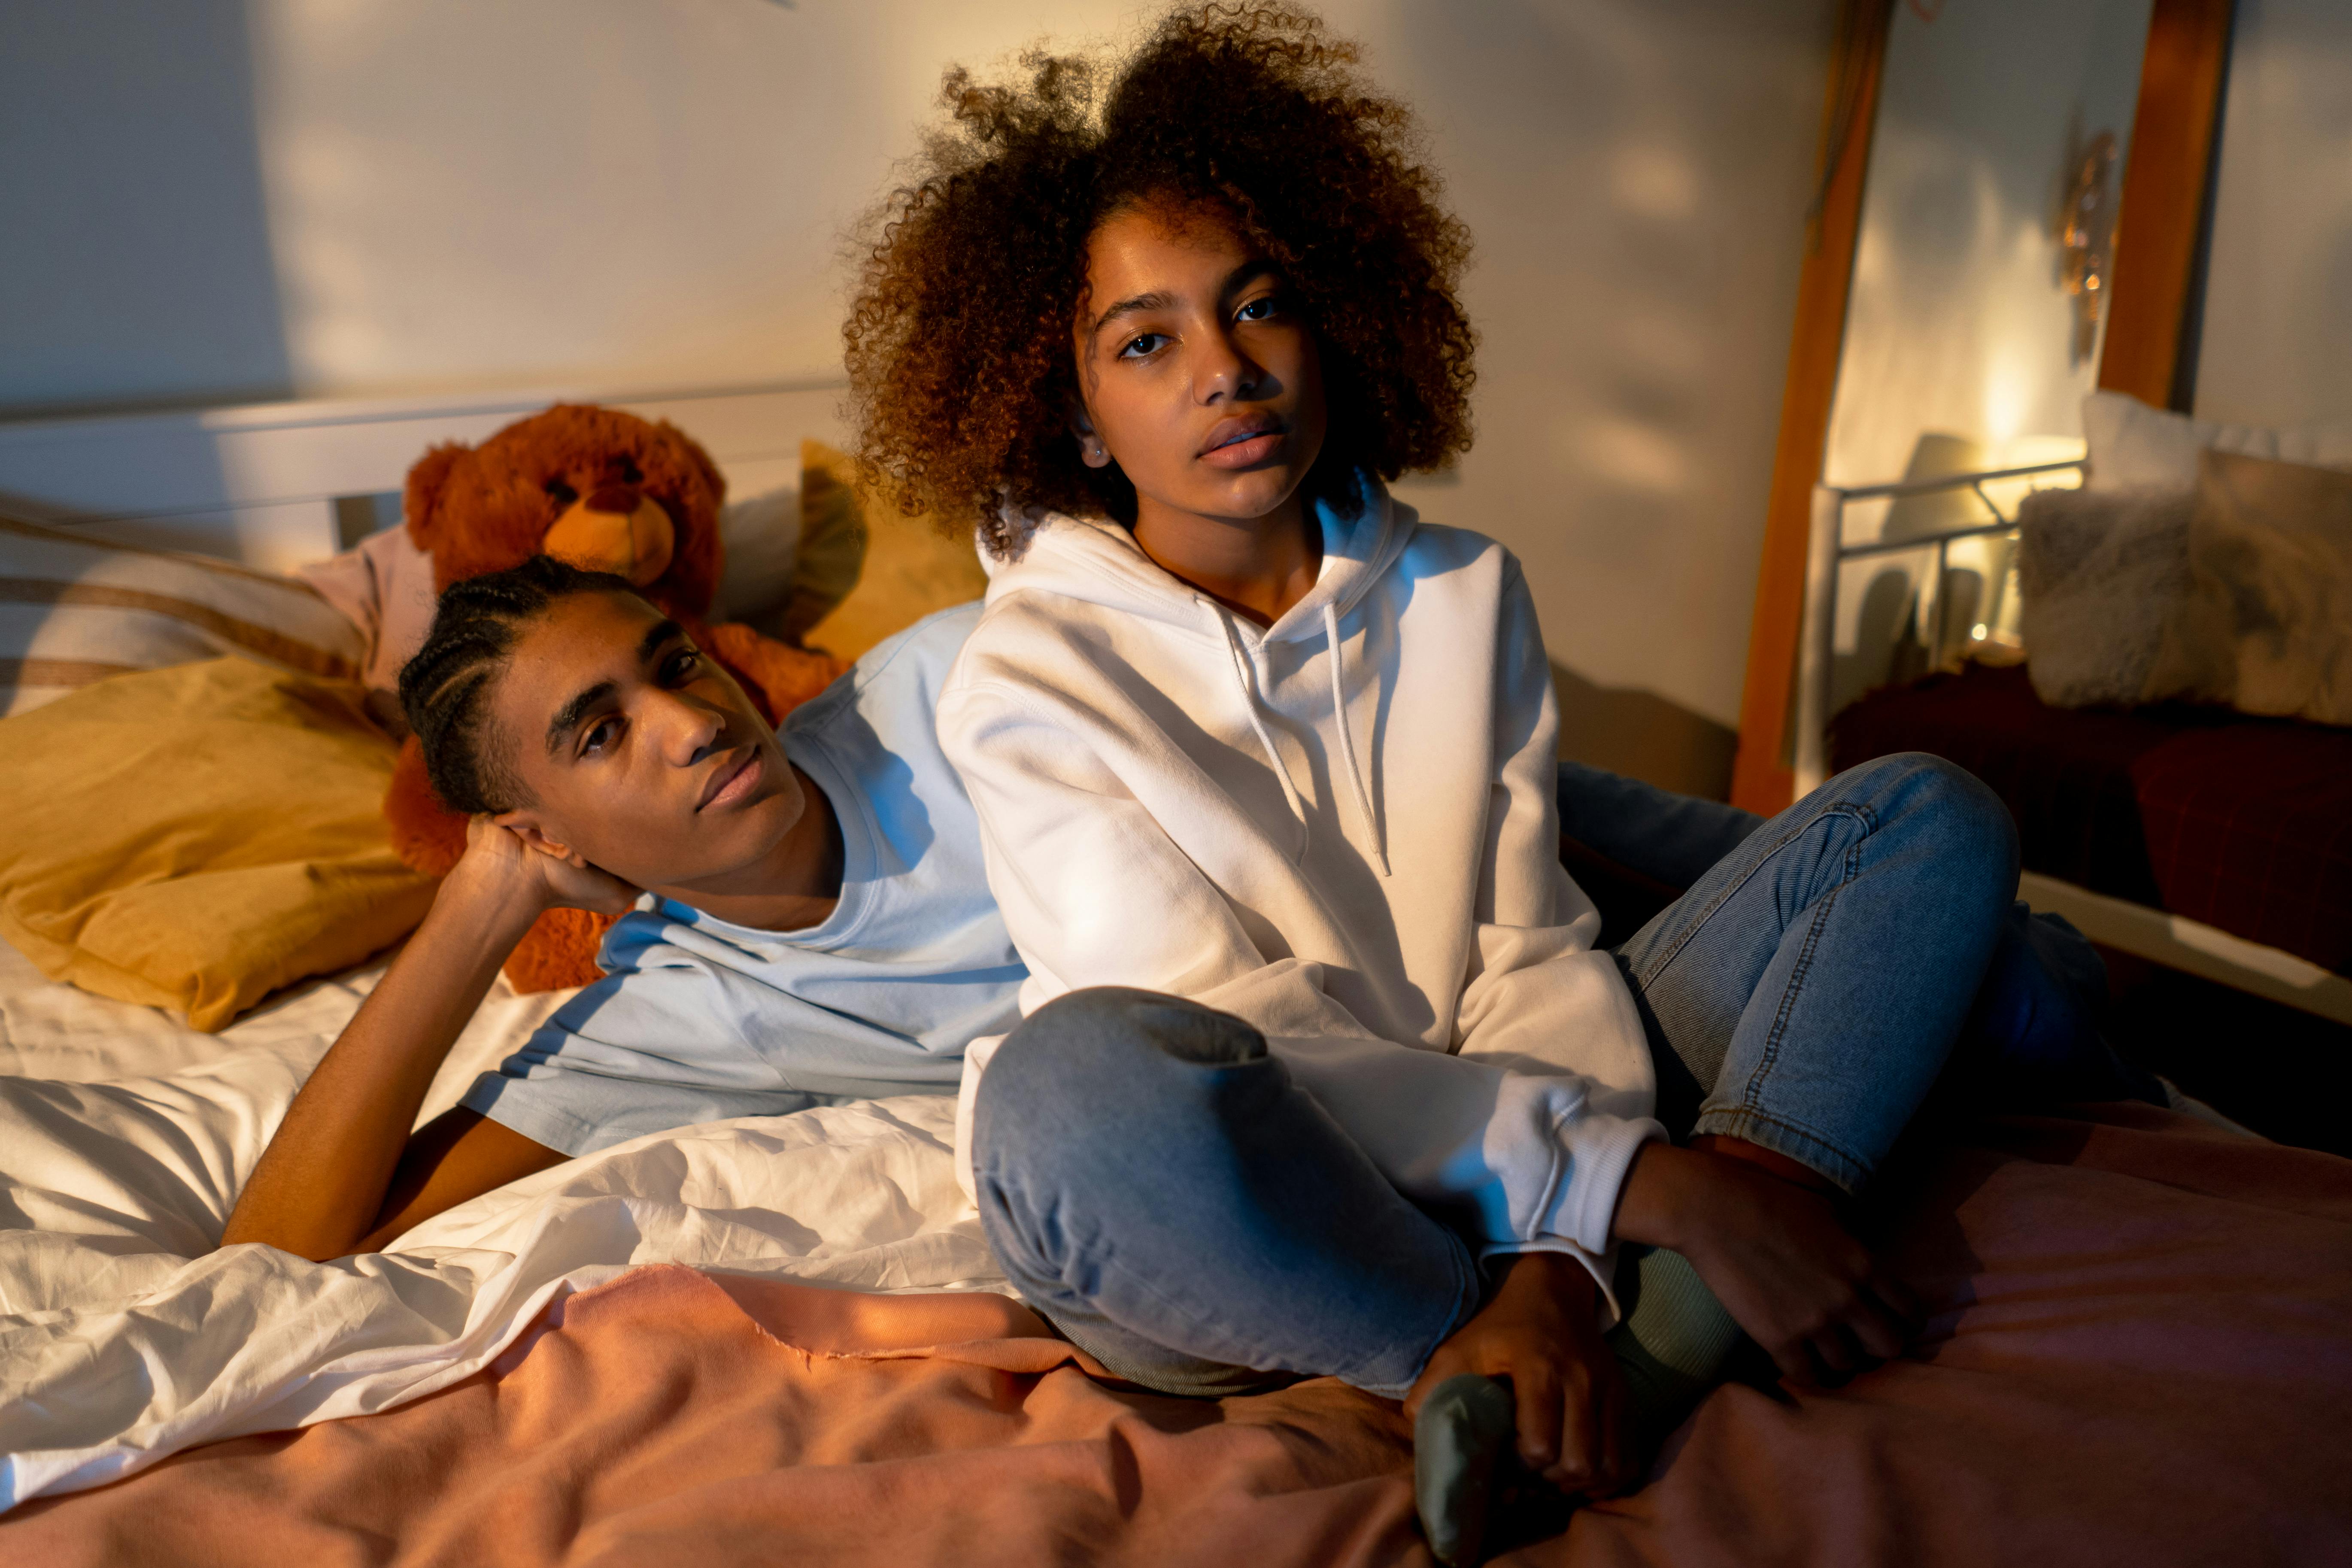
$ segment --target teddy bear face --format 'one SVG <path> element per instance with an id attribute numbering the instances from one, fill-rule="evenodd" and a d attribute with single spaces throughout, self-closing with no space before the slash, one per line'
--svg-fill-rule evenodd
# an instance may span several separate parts
<path id="1" fill-rule="evenodd" d="M 404 507 L 410 536 L 434 561 L 436 589 L 545 552 L 581 566 L 625 576 L 668 612 L 698 617 L 709 605 L 721 568 L 718 521 L 725 484 L 707 452 L 674 426 L 607 408 L 559 405 L 504 428 L 475 448 L 454 443 L 431 450 L 410 472 Z"/>

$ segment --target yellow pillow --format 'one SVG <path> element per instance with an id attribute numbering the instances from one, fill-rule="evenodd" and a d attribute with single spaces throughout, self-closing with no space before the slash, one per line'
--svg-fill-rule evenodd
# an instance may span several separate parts
<path id="1" fill-rule="evenodd" d="M 305 677 L 231 656 L 103 679 L 32 712 L 0 721 L 0 932 L 50 976 L 109 996 L 182 1010 L 194 1028 L 215 1031 L 270 993 L 305 977 L 342 969 L 394 942 L 424 917 L 435 887 L 393 855 L 381 809 L 395 747 L 364 719 L 358 682 Z"/>
<path id="2" fill-rule="evenodd" d="M 852 662 L 872 647 L 935 611 L 982 597 L 987 582 L 970 531 L 955 538 L 941 532 L 930 517 L 907 517 L 889 498 L 856 492 L 854 463 L 840 454 L 814 443 L 803 443 L 803 497 L 813 493 L 856 493 L 862 527 L 863 562 L 846 593 L 803 637 L 803 644 Z M 834 491 L 824 492 L 818 475 L 829 469 Z"/>
<path id="3" fill-rule="evenodd" d="M 803 439 L 801 446 L 800 530 L 790 592 L 774 626 L 752 624 L 785 640 L 805 645 L 806 633 L 830 615 L 858 584 L 868 542 L 864 505 L 851 481 L 855 466 L 842 453 L 820 442 Z"/>

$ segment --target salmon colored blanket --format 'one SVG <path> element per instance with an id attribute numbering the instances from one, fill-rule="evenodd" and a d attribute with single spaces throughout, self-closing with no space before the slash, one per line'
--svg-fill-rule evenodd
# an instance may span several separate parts
<path id="1" fill-rule="evenodd" d="M 634 1564 L 685 1568 L 792 1563 L 1424 1564 L 1411 1513 L 1408 1441 L 1395 1406 L 1325 1380 L 1222 1404 L 1157 1398 L 1109 1386 L 1016 1304 L 989 1296 L 873 1297 L 654 1266 L 569 1300 L 486 1373 L 395 1411 L 196 1449 L 109 1488 L 28 1505 L 0 1520 L 0 1563 L 34 1564 Z M 1938 1310 L 1913 1354 L 1834 1391 L 1719 1390 L 1669 1447 L 1643 1490 L 1579 1514 L 1566 1535 L 1517 1552 L 1520 1564 L 2311 1563 L 2352 1558 L 2352 1162 L 2243 1141 L 2157 1110 L 2103 1106 L 2088 1119 L 1990 1122 L 1937 1156 L 1895 1215 L 1888 1245 L 1901 1272 Z"/>

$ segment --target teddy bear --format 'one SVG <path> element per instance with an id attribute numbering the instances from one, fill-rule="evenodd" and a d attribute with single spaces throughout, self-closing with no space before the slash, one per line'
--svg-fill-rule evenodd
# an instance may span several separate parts
<path id="1" fill-rule="evenodd" d="M 719 520 L 726 483 L 708 452 L 676 427 L 608 407 L 561 404 L 504 427 L 476 447 L 455 442 L 433 447 L 411 468 L 404 492 L 404 539 L 386 542 L 429 557 L 432 592 L 542 553 L 627 578 L 649 602 L 686 626 L 698 645 L 730 672 L 772 723 L 824 689 L 845 667 L 832 656 L 791 646 L 739 623 L 705 623 L 724 569 Z M 411 736 L 404 741 L 384 804 L 394 850 L 407 865 L 437 878 L 454 866 L 465 847 L 466 819 L 440 805 L 426 778 L 421 749 Z M 510 984 L 524 993 L 585 984 L 600 976 L 594 956 L 612 918 L 572 909 L 544 913 L 504 966 Z"/>

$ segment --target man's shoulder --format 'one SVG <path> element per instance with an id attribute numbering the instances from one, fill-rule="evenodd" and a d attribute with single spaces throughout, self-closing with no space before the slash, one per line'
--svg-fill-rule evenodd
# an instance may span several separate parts
<path id="1" fill-rule="evenodd" d="M 862 687 L 895 681 L 912 681 L 934 689 L 982 620 L 984 603 L 977 599 L 935 612 L 878 644 L 857 660 L 854 682 Z"/>
<path id="2" fill-rule="evenodd" d="M 928 731 L 933 707 L 971 633 L 982 618 L 982 603 L 976 600 L 938 611 L 877 644 L 856 660 L 850 672 L 827 690 L 789 715 L 782 727 L 785 734 L 818 734 L 849 724 L 897 739 L 908 721 Z"/>
<path id="3" fill-rule="evenodd" d="M 713 949 L 731 948 L 721 931 L 703 929 L 712 923 L 711 917 L 662 897 L 650 895 L 607 930 L 597 957 L 605 976 L 583 991 L 607 994 L 628 982 L 641 987 L 649 973 L 674 981 L 680 973 L 705 970 L 715 962 L 724 963 L 723 953 L 714 959 Z"/>

